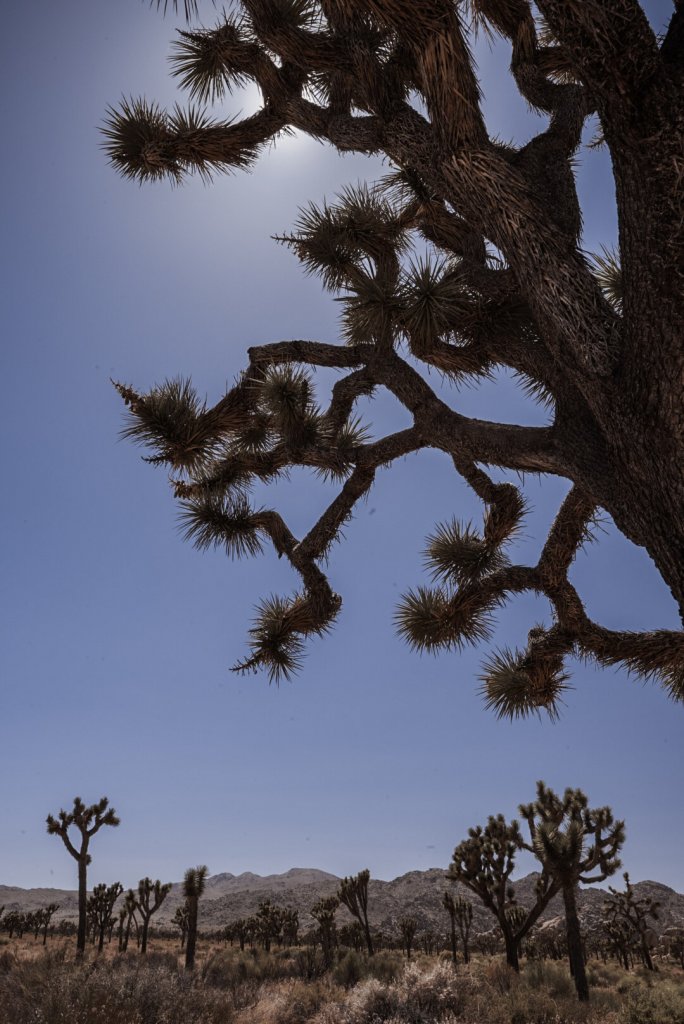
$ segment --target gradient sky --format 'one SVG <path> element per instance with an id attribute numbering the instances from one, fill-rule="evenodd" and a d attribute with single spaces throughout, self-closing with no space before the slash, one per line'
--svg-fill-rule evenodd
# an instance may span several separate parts
<path id="1" fill-rule="evenodd" d="M 383 879 L 417 868 L 445 865 L 469 826 L 533 798 L 535 781 L 583 787 L 594 805 L 609 803 L 628 822 L 623 861 L 635 880 L 653 878 L 684 891 L 682 801 L 684 708 L 624 674 L 577 665 L 561 721 L 498 722 L 481 704 L 476 673 L 486 649 L 428 659 L 411 653 L 394 634 L 391 615 L 399 593 L 424 579 L 421 551 L 435 523 L 454 516 L 479 519 L 481 510 L 439 453 L 420 453 L 384 472 L 329 560 L 331 580 L 345 602 L 333 635 L 310 646 L 303 673 L 292 683 L 270 688 L 264 676 L 237 678 L 228 667 L 242 655 L 255 602 L 269 593 L 288 594 L 297 584 L 290 570 L 270 554 L 244 563 L 196 551 L 181 541 L 164 471 L 143 464 L 138 450 L 117 438 L 124 419 L 110 376 L 144 389 L 168 376 L 189 375 L 213 403 L 245 364 L 247 345 L 289 338 L 338 339 L 335 303 L 269 235 L 289 229 L 299 207 L 360 179 L 378 179 L 382 163 L 338 154 L 305 138 L 286 138 L 262 156 L 254 172 L 174 189 L 165 184 L 138 187 L 117 177 L 104 161 L 97 130 L 107 104 L 126 94 L 144 94 L 168 106 L 178 98 L 165 63 L 176 23 L 136 0 L 68 0 L 64 3 L 11 4 L 3 18 L 1 103 L 7 153 L 3 165 L 3 479 L 0 797 L 0 884 L 74 887 L 75 867 L 58 840 L 45 834 L 44 818 L 79 794 L 90 803 L 107 793 L 123 821 L 94 840 L 91 881 L 134 883 L 143 875 L 177 880 L 188 865 L 206 862 L 212 871 L 271 873 L 311 865 L 343 875 L 366 867 Z M 678 627 L 675 605 L 648 558 L 607 525 L 601 540 L 578 558 L 573 575 L 592 615 L 611 628 Z M 507 46 L 476 47 L 490 129 L 506 140 L 526 141 L 536 126 L 506 75 Z M 591 149 L 580 156 L 578 173 L 585 219 L 584 247 L 593 252 L 616 238 L 608 156 Z M 508 382 L 449 393 L 460 411 L 537 424 L 545 416 Z M 302 471 L 268 495 L 301 535 L 332 493 Z M 518 553 L 531 559 L 568 485 L 528 478 L 524 490 L 535 509 Z M 493 645 L 523 645 L 529 626 L 545 613 L 543 604 L 526 597 L 504 609 Z M 378 434 L 406 423 L 406 414 L 382 397 L 362 410 Z M 662 29 L 672 8 L 669 0 L 646 4 L 655 28 Z M 228 113 L 251 109 L 250 94 L 227 102 Z"/>

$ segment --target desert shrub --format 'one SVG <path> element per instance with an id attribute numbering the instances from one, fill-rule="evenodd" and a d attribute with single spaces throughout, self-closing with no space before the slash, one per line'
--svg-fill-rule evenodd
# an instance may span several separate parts
<path id="1" fill-rule="evenodd" d="M 294 959 L 294 973 L 301 978 L 311 980 L 322 977 L 325 973 L 327 969 L 323 953 L 310 946 L 306 946 L 305 948 L 298 951 Z"/>
<path id="2" fill-rule="evenodd" d="M 641 987 L 628 995 L 618 1017 L 620 1024 L 681 1024 L 684 1019 L 684 993 L 681 988 L 670 983 L 666 982 L 649 988 Z"/>
<path id="3" fill-rule="evenodd" d="M 249 1024 L 309 1024 L 319 1010 L 330 1003 L 335 994 L 326 981 L 304 981 L 300 979 L 291 979 L 267 987 L 262 991 L 261 998 L 249 1011 Z"/>
<path id="4" fill-rule="evenodd" d="M 508 992 L 519 983 L 519 976 L 506 962 L 504 958 L 496 957 L 482 963 L 480 970 L 480 976 L 483 982 L 497 993 L 502 994 Z"/>
<path id="5" fill-rule="evenodd" d="M 522 976 L 522 983 L 525 987 L 538 991 L 546 991 L 554 998 L 572 998 L 575 994 L 575 988 L 573 980 L 565 963 L 551 962 L 538 960 L 527 963 Z"/>
<path id="6" fill-rule="evenodd" d="M 374 978 L 379 981 L 386 983 L 390 983 L 403 974 L 405 962 L 402 955 L 388 951 L 377 952 L 372 958 L 365 957 L 366 971 L 366 976 Z"/>
<path id="7" fill-rule="evenodd" d="M 340 985 L 347 989 L 352 988 L 365 977 L 367 972 L 365 963 L 359 953 L 353 950 L 349 950 L 346 954 L 343 955 L 334 968 L 333 975 L 335 981 Z"/>

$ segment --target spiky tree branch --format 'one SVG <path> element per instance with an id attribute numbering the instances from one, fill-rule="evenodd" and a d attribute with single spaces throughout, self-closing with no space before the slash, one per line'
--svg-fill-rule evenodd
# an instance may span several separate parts
<path id="1" fill-rule="evenodd" d="M 245 374 L 213 408 L 201 403 L 187 381 L 166 382 L 146 395 L 118 385 L 133 415 L 127 433 L 152 449 L 151 461 L 171 466 L 187 537 L 201 547 L 221 545 L 232 557 L 258 553 L 267 540 L 295 569 L 302 588 L 290 598 L 272 598 L 261 604 L 242 671 L 264 667 L 272 680 L 288 676 L 299 666 L 305 640 L 330 628 L 341 605 L 320 564 L 380 468 L 426 446 L 445 452 L 485 505 L 483 526 L 453 522 L 440 525 L 428 541 L 427 561 L 437 585 L 408 592 L 397 614 L 398 631 L 418 650 L 451 649 L 487 638 L 493 612 L 512 595 L 528 590 L 548 598 L 550 619 L 530 631 L 524 649 L 494 653 L 481 675 L 486 702 L 500 715 L 515 716 L 545 709 L 554 716 L 566 685 L 568 656 L 588 657 L 660 680 L 672 698 L 684 697 L 684 638 L 677 632 L 628 633 L 608 630 L 591 621 L 567 573 L 599 510 L 606 510 L 626 536 L 647 549 L 684 613 L 684 439 L 680 387 L 684 366 L 681 332 L 682 219 L 674 201 L 684 176 L 682 63 L 675 54 L 682 32 L 679 6 L 661 48 L 636 0 L 540 1 L 541 27 L 528 0 L 470 0 L 473 19 L 512 43 L 512 76 L 523 97 L 549 121 L 524 147 L 505 146 L 488 136 L 461 6 L 447 0 L 407 4 L 404 0 L 246 0 L 213 27 L 182 30 L 173 56 L 174 72 L 195 103 L 215 102 L 243 83 L 256 83 L 264 100 L 261 112 L 240 122 L 215 122 L 197 108 L 167 114 L 145 101 L 128 101 L 110 113 L 104 129 L 109 159 L 123 174 L 141 180 L 246 167 L 279 131 L 293 126 L 344 151 L 386 154 L 397 169 L 375 189 L 348 189 L 336 203 L 309 207 L 283 242 L 341 299 L 344 346 L 287 340 L 251 349 Z M 586 122 L 596 112 L 612 156 L 620 224 L 619 252 L 588 259 L 579 246 L 581 216 L 572 164 Z M 447 404 L 416 369 L 417 362 L 459 381 L 506 368 L 552 411 L 549 426 L 532 428 L 469 418 Z M 507 547 L 524 519 L 523 499 L 511 484 L 495 484 L 484 466 L 557 475 L 572 483 L 536 565 L 511 566 Z M 274 480 L 295 465 L 341 481 L 340 493 L 304 538 L 297 538 L 276 510 L 252 508 L 247 497 L 252 482 Z M 412 415 L 409 430 L 371 442 L 353 416 L 355 404 L 383 387 Z M 325 410 L 316 405 L 309 370 L 317 366 L 343 370 Z M 410 258 L 419 238 L 433 247 L 429 257 Z"/>

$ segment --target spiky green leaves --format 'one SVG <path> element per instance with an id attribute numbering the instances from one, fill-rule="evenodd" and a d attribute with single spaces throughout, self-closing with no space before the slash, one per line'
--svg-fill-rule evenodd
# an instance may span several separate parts
<path id="1" fill-rule="evenodd" d="M 121 385 L 115 385 L 131 410 L 131 417 L 122 432 L 122 437 L 130 439 L 155 451 L 152 461 L 166 463 L 175 468 L 191 470 L 207 457 L 207 444 L 212 436 L 210 425 L 204 416 L 207 407 L 199 398 L 190 381 L 186 379 L 178 378 L 155 387 L 145 396 L 139 396 Z"/>
<path id="2" fill-rule="evenodd" d="M 179 38 L 174 44 L 175 52 L 171 58 L 174 76 L 180 79 L 181 86 L 189 91 L 191 98 L 201 103 L 211 102 L 221 99 L 235 87 L 245 85 L 254 74 L 254 48 L 246 38 L 244 22 L 229 19 L 210 30 L 179 31 Z"/>
<path id="3" fill-rule="evenodd" d="M 592 254 L 593 268 L 594 274 L 607 300 L 617 312 L 622 312 L 624 292 L 622 273 L 619 256 L 615 251 L 602 247 L 601 254 Z"/>
<path id="4" fill-rule="evenodd" d="M 268 367 L 255 386 L 258 390 L 258 404 L 269 417 L 271 428 L 281 435 L 286 442 L 298 448 L 315 444 L 319 428 L 319 412 L 313 400 L 313 389 L 311 379 L 307 373 L 290 365 Z"/>
<path id="5" fill-rule="evenodd" d="M 215 173 L 248 168 L 256 158 L 260 147 L 284 126 L 283 121 L 265 110 L 238 123 L 213 121 L 204 111 L 192 106 L 185 109 L 175 106 L 170 113 L 143 99 L 123 98 L 118 109 L 110 106 L 101 131 L 106 140 L 103 147 L 111 163 L 123 176 L 140 182 L 167 178 L 176 184 L 182 183 L 188 173 L 196 172 L 209 181 Z"/>
<path id="6" fill-rule="evenodd" d="M 563 670 L 563 657 L 554 651 L 546 651 L 538 647 L 531 646 L 523 652 L 506 648 L 495 652 L 483 663 L 481 677 L 481 691 L 487 708 L 494 711 L 498 718 L 525 718 L 544 709 L 552 720 L 558 717 L 558 706 L 564 693 L 568 688 L 566 681 L 568 677 Z"/>
<path id="7" fill-rule="evenodd" d="M 335 291 L 355 283 L 364 260 L 381 260 L 391 253 L 402 251 L 406 244 L 403 222 L 395 209 L 375 192 L 363 186 L 344 189 L 337 204 L 318 206 L 312 203 L 299 214 L 293 234 L 280 239 L 292 248 L 308 272 L 320 275 L 326 288 Z"/>
<path id="8" fill-rule="evenodd" d="M 413 351 L 418 355 L 432 347 L 437 339 L 457 329 L 459 325 L 466 327 L 465 321 L 472 315 L 472 305 L 466 292 L 463 280 L 453 260 L 421 258 L 410 266 L 402 281 L 401 296 L 402 325 Z"/>
<path id="9" fill-rule="evenodd" d="M 472 527 L 470 523 L 463 524 L 454 519 L 450 523 L 440 524 L 433 535 L 428 536 L 425 557 L 427 565 L 431 571 L 434 579 L 456 586 L 474 583 L 508 564 L 508 560 L 500 547 L 486 542 Z"/>
<path id="10" fill-rule="evenodd" d="M 398 633 L 412 648 L 421 652 L 435 653 L 439 650 L 461 649 L 466 644 L 474 645 L 490 637 L 493 623 L 492 614 L 501 599 L 497 594 L 481 594 L 471 587 L 464 588 L 452 594 L 441 588 L 418 587 L 410 590 L 403 596 L 395 614 L 395 625 Z"/>
<path id="11" fill-rule="evenodd" d="M 304 638 L 322 634 L 329 629 L 339 607 L 339 599 L 334 599 L 334 606 L 325 609 L 320 607 L 310 598 L 297 594 L 290 598 L 272 596 L 259 604 L 255 624 L 249 631 L 251 656 L 233 667 L 233 671 L 241 673 L 262 669 L 266 671 L 270 682 L 279 683 L 282 679 L 288 680 L 301 668 L 304 650 Z"/>
<path id="12" fill-rule="evenodd" d="M 183 537 L 202 551 L 212 547 L 223 547 L 231 559 L 258 555 L 263 551 L 260 532 L 263 528 L 261 513 L 252 509 L 244 497 L 209 493 L 199 498 L 182 502 L 179 519 Z"/>

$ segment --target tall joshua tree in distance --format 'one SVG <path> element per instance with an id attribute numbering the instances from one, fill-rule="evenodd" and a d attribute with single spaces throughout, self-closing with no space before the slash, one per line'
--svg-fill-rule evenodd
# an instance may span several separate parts
<path id="1" fill-rule="evenodd" d="M 610 807 L 589 809 L 587 796 L 579 789 L 566 789 L 561 798 L 540 780 L 537 784 L 537 800 L 529 804 L 520 806 L 519 811 L 528 824 L 530 840 L 524 847 L 534 853 L 545 871 L 555 882 L 562 892 L 565 910 L 569 961 L 579 1001 L 587 1001 L 589 997 L 576 896 L 579 883 L 588 884 L 602 882 L 621 866 L 617 855 L 624 842 L 625 835 L 624 822 L 614 820 Z"/>
<path id="2" fill-rule="evenodd" d="M 206 864 L 193 868 L 189 868 L 185 873 L 183 885 L 183 890 L 188 913 L 187 922 L 187 932 L 185 966 L 187 970 L 192 970 L 194 966 L 197 939 L 198 913 L 199 901 L 204 891 L 208 870 Z"/>
<path id="3" fill-rule="evenodd" d="M 496 917 L 504 939 L 507 963 L 514 971 L 519 972 L 519 948 L 522 940 L 536 922 L 552 897 L 559 891 L 560 885 L 544 868 L 537 883 L 535 904 L 529 911 L 516 904 L 514 888 L 509 881 L 515 866 L 515 856 L 523 847 L 523 840 L 517 820 L 508 824 L 502 815 L 489 816 L 487 826 L 477 826 L 468 830 L 468 837 L 455 848 L 448 874 L 449 878 L 464 885 L 479 898 L 487 909 Z"/>
<path id="4" fill-rule="evenodd" d="M 370 878 L 370 873 L 369 869 L 364 869 L 355 876 L 344 878 L 340 883 L 337 894 L 341 903 L 345 905 L 349 911 L 362 927 L 369 956 L 375 953 L 368 918 L 368 889 Z"/>
<path id="5" fill-rule="evenodd" d="M 88 806 L 77 795 L 70 813 L 61 809 L 56 819 L 50 813 L 46 820 L 48 833 L 60 836 L 67 850 L 78 863 L 78 912 L 77 953 L 83 955 L 86 943 L 87 893 L 87 868 L 91 861 L 89 847 L 92 837 L 104 826 L 117 827 L 120 822 L 114 809 L 109 806 L 108 797 L 102 797 L 98 803 Z M 70 836 L 70 829 L 79 835 L 73 842 Z"/>
<path id="6" fill-rule="evenodd" d="M 151 917 L 161 906 L 172 887 L 172 883 L 162 884 L 159 879 L 154 882 L 148 877 L 139 880 L 136 903 L 141 916 L 142 922 L 141 953 L 146 953 L 149 927 Z"/>
<path id="7" fill-rule="evenodd" d="M 426 447 L 442 451 L 485 506 L 482 528 L 455 521 L 439 525 L 428 539 L 427 559 L 437 585 L 407 591 L 398 612 L 398 630 L 416 649 L 453 649 L 488 638 L 492 614 L 511 596 L 527 591 L 546 596 L 550 613 L 517 650 L 500 650 L 483 663 L 485 700 L 500 714 L 517 715 L 544 708 L 554 714 L 566 680 L 565 661 L 576 654 L 660 680 L 671 697 L 684 697 L 684 633 L 676 631 L 631 632 L 607 629 L 589 617 L 568 571 L 600 508 L 608 512 L 623 535 L 647 550 L 684 617 L 684 441 L 681 378 L 684 367 L 681 308 L 684 226 L 680 213 L 684 112 L 684 4 L 677 2 L 668 28 L 659 39 L 637 0 L 471 0 L 468 5 L 451 0 L 245 0 L 228 8 L 215 28 L 184 31 L 175 45 L 174 72 L 196 105 L 168 113 L 141 98 L 110 112 L 104 129 L 109 157 L 119 172 L 139 182 L 248 167 L 289 126 L 345 151 L 385 155 L 396 170 L 378 190 L 349 190 L 338 203 L 305 210 L 287 244 L 342 302 L 343 345 L 288 340 L 252 348 L 244 375 L 211 409 L 201 402 L 187 381 L 169 381 L 144 394 L 119 386 L 132 415 L 128 435 L 152 449 L 152 462 L 170 466 L 188 537 L 200 547 L 221 546 L 231 555 L 253 555 L 269 540 L 300 577 L 301 592 L 264 602 L 252 631 L 251 653 L 238 668 L 264 668 L 275 680 L 297 669 L 305 640 L 330 628 L 342 603 L 324 573 L 324 557 L 383 465 Z M 463 12 L 511 43 L 514 86 L 546 124 L 523 146 L 506 145 L 488 135 Z M 586 123 L 596 116 L 612 162 L 619 228 L 619 252 L 592 262 L 581 247 L 581 214 L 573 166 Z M 549 406 L 549 424 L 535 428 L 468 417 L 447 403 L 415 366 L 436 369 L 452 382 L 474 381 L 501 367 Z M 559 476 L 571 485 L 534 565 L 511 565 L 506 547 L 522 524 L 525 508 L 516 486 L 495 483 L 486 466 Z M 340 480 L 340 492 L 303 539 L 295 536 L 278 511 L 250 507 L 249 485 L 273 479 L 300 465 Z M 354 422 L 355 403 L 385 387 L 411 416 L 409 428 L 371 442 Z M 197 105 L 219 100 L 243 83 L 256 83 L 264 100 L 261 111 L 240 121 L 214 120 Z M 319 366 L 342 370 L 327 410 L 316 406 L 310 372 Z M 428 257 L 408 260 L 414 242 L 431 247 Z"/>

